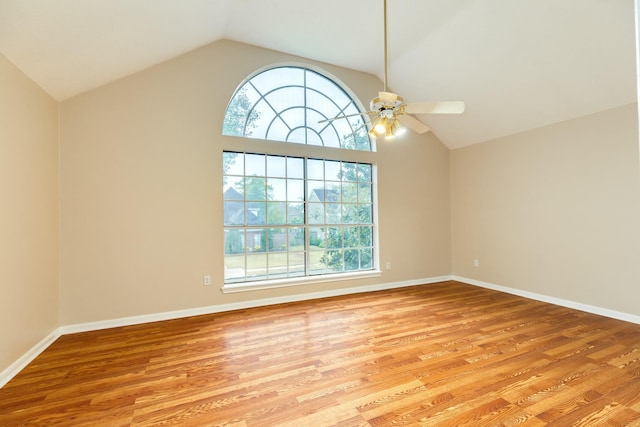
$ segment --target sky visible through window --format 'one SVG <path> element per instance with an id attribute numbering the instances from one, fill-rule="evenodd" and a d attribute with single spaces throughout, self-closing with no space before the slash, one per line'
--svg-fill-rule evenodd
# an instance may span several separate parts
<path id="1" fill-rule="evenodd" d="M 314 71 L 298 67 L 277 67 L 258 73 L 240 86 L 229 103 L 225 116 L 223 134 L 244 137 L 367 151 L 373 150 L 361 112 L 353 99 L 336 83 Z M 321 123 L 324 120 L 345 116 L 353 116 Z"/>

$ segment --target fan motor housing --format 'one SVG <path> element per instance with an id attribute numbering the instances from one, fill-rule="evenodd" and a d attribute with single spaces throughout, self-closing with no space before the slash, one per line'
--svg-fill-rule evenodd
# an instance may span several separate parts
<path id="1" fill-rule="evenodd" d="M 370 109 L 373 111 L 378 111 L 382 114 L 388 111 L 391 113 L 405 103 L 402 97 L 394 94 L 395 96 L 393 98 L 389 97 L 386 99 L 381 99 L 381 97 L 377 97 L 372 99 L 370 105 Z"/>

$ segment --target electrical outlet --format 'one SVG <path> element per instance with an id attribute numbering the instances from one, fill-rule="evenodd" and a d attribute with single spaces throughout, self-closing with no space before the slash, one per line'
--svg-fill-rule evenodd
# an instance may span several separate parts
<path id="1" fill-rule="evenodd" d="M 479 266 L 479 261 L 478 259 L 474 259 L 473 262 L 473 266 L 476 268 L 480 267 Z"/>
<path id="2" fill-rule="evenodd" d="M 386 265 L 386 269 L 389 270 L 393 267 L 391 267 L 391 262 L 387 262 Z"/>
<path id="3" fill-rule="evenodd" d="M 207 275 L 203 276 L 203 284 L 204 286 L 208 286 L 211 285 L 211 277 L 210 275 Z"/>

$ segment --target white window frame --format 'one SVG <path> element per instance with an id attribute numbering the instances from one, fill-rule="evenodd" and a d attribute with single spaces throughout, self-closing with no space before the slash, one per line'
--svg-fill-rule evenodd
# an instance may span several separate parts
<path id="1" fill-rule="evenodd" d="M 324 274 L 318 274 L 284 278 L 228 282 L 224 282 L 222 289 L 223 293 L 228 293 L 322 283 L 381 277 L 379 257 L 380 252 L 378 234 L 377 168 L 375 150 L 375 139 L 371 140 L 371 151 L 367 151 L 339 148 L 332 148 L 270 141 L 245 137 L 225 136 L 222 150 L 226 151 L 298 157 L 340 161 L 371 164 L 372 203 L 371 210 L 372 215 L 373 245 L 372 269 Z M 348 94 L 362 112 L 366 111 L 356 96 L 340 80 L 323 70 L 307 65 L 293 64 L 285 64 L 285 66 L 295 66 L 308 69 L 317 73 L 332 81 Z M 305 205 L 305 237 L 307 264 L 308 262 L 309 239 L 307 214 L 308 210 Z M 270 68 L 276 68 L 283 65 L 275 65 L 258 71 L 244 81 Z M 265 228 L 278 226 L 264 225 Z"/>

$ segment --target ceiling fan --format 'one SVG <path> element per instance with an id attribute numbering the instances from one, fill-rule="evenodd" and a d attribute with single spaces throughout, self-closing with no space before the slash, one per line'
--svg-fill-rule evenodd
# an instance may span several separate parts
<path id="1" fill-rule="evenodd" d="M 370 103 L 370 111 L 358 114 L 337 116 L 320 122 L 330 122 L 334 120 L 361 115 L 370 115 L 371 125 L 370 136 L 376 138 L 383 136 L 387 139 L 393 139 L 401 128 L 400 123 L 418 133 L 424 133 L 429 131 L 430 127 L 409 114 L 459 114 L 464 112 L 465 106 L 464 101 L 427 102 L 405 103 L 403 98 L 397 94 L 388 91 L 387 26 L 387 0 L 383 0 L 384 34 L 384 52 L 383 91 L 378 92 L 378 96 L 372 99 Z"/>

